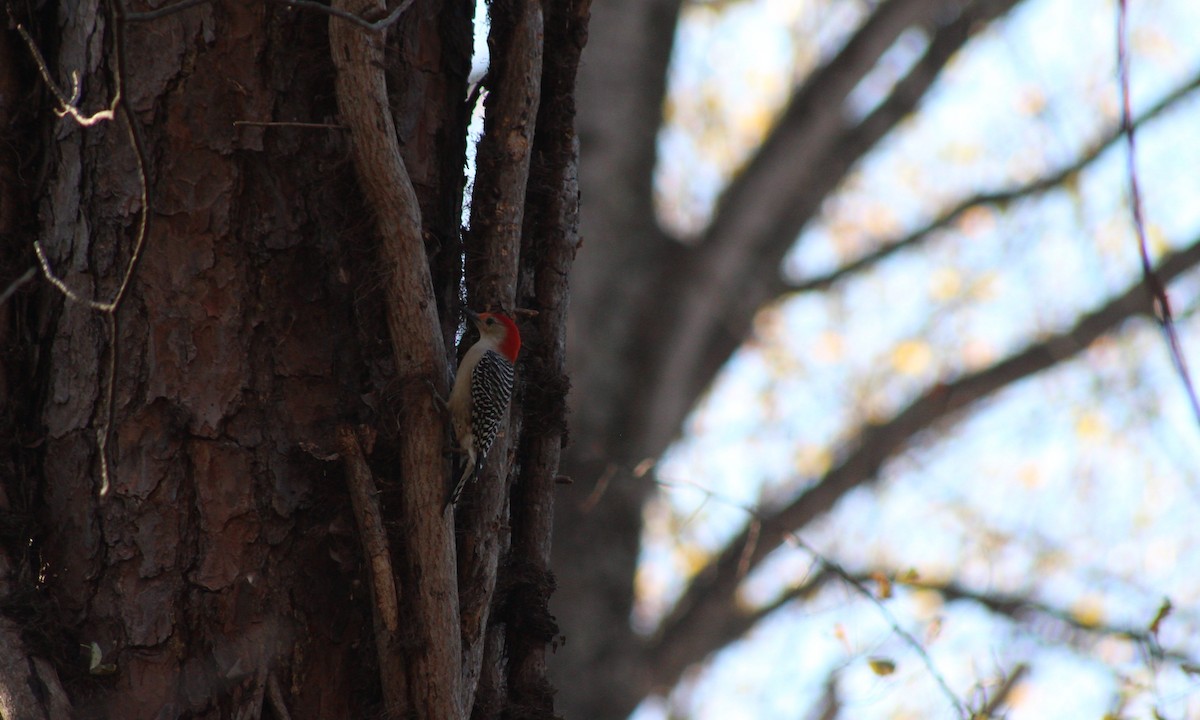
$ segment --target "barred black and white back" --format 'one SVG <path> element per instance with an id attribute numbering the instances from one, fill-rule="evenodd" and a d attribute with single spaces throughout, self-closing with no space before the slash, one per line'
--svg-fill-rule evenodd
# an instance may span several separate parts
<path id="1" fill-rule="evenodd" d="M 472 418 L 472 429 L 477 454 L 476 463 L 476 472 L 481 469 L 486 455 L 494 441 L 511 397 L 514 381 L 514 366 L 497 352 L 490 350 L 484 353 L 473 372 L 471 394 L 474 411 Z"/>
<path id="2" fill-rule="evenodd" d="M 489 451 L 496 437 L 510 401 L 514 382 L 514 366 L 498 352 L 488 350 L 481 356 L 472 373 L 470 392 L 473 409 L 471 416 L 471 430 L 474 448 L 474 468 L 466 468 L 456 484 L 450 497 L 449 504 L 456 504 L 468 480 L 481 474 Z"/>

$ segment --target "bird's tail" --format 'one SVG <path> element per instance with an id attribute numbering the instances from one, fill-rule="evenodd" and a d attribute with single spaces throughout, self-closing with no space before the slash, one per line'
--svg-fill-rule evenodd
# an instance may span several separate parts
<path id="1" fill-rule="evenodd" d="M 461 495 L 467 484 L 472 478 L 480 476 L 483 470 L 484 457 L 473 458 L 458 456 L 462 459 L 456 461 L 452 477 L 457 477 L 457 481 L 450 489 L 443 509 L 457 504 Z"/>

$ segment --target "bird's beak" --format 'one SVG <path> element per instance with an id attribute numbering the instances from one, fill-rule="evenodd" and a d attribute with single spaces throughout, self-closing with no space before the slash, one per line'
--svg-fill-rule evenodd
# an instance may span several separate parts
<path id="1" fill-rule="evenodd" d="M 482 321 L 481 317 L 476 313 L 468 309 L 465 309 L 464 312 L 466 316 L 477 328 L 481 325 Z"/>

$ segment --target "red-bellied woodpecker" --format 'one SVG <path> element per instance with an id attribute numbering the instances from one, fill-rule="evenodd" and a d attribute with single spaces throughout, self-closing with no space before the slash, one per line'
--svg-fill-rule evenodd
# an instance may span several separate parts
<path id="1" fill-rule="evenodd" d="M 484 462 L 509 405 L 514 381 L 514 366 L 521 344 L 520 334 L 513 320 L 502 313 L 484 313 L 477 315 L 469 311 L 468 316 L 479 330 L 480 339 L 467 350 L 459 366 L 447 405 L 457 442 L 466 457 L 464 472 L 455 484 L 449 499 L 450 504 L 456 503 L 469 478 L 482 471 Z"/>

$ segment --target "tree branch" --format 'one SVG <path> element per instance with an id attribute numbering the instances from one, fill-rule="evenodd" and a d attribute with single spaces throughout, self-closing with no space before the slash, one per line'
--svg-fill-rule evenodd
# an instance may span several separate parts
<path id="1" fill-rule="evenodd" d="M 407 702 L 406 676 L 400 653 L 395 652 L 400 644 L 399 601 L 400 593 L 393 570 L 391 554 L 378 497 L 379 493 L 371 470 L 366 461 L 358 432 L 348 426 L 340 426 L 337 432 L 338 451 L 343 461 L 352 506 L 365 556 L 374 599 L 372 607 L 375 628 L 376 648 L 380 666 L 380 678 L 387 707 L 403 710 Z"/>
<path id="2" fill-rule="evenodd" d="M 381 32 L 394 24 L 409 7 L 413 4 L 414 0 L 403 0 L 391 11 L 374 21 L 370 21 L 359 15 L 340 9 L 335 2 L 331 7 L 312 0 L 273 0 L 284 5 L 317 11 L 346 21 L 356 26 L 371 32 Z M 372 9 L 374 13 L 386 12 L 386 4 L 381 4 Z"/>
<path id="3" fill-rule="evenodd" d="M 732 628 L 730 617 L 737 614 L 736 591 L 746 571 L 752 571 L 781 543 L 830 510 L 849 490 L 874 481 L 882 465 L 903 449 L 916 435 L 968 408 L 1013 383 L 1075 357 L 1097 339 L 1130 318 L 1152 314 L 1152 305 L 1140 283 L 1135 284 L 1100 308 L 1080 318 L 1072 329 L 1050 336 L 989 367 L 934 386 L 884 424 L 865 426 L 840 463 L 815 485 L 785 507 L 760 517 L 757 539 L 751 547 L 749 528 L 738 536 L 694 578 L 648 649 L 653 666 L 667 669 L 669 678 L 723 645 L 725 638 L 710 637 L 707 628 Z M 1165 283 L 1200 263 L 1200 240 L 1165 257 L 1156 270 Z"/>
<path id="4" fill-rule="evenodd" d="M 974 717 L 989 719 L 994 717 L 1007 703 L 1013 690 L 1028 673 L 1030 667 L 1026 664 L 1020 663 L 1009 673 L 1005 676 L 997 689 L 986 701 Z"/>
<path id="5" fill-rule="evenodd" d="M 797 191 L 805 187 L 811 175 L 824 171 L 817 165 L 826 148 L 845 131 L 847 118 L 845 104 L 848 95 L 877 64 L 880 58 L 904 31 L 914 26 L 925 26 L 936 13 L 946 11 L 951 5 L 943 0 L 891 0 L 881 4 L 827 64 L 815 70 L 793 95 L 777 122 L 754 155 L 721 195 L 704 239 L 709 253 L 720 253 L 723 246 L 730 246 L 728 251 L 744 256 L 772 242 L 774 235 L 771 225 Z"/>
<path id="6" fill-rule="evenodd" d="M 641 388 L 649 447 L 657 454 L 674 438 L 691 405 L 746 336 L 756 311 L 787 289 L 781 273 L 781 262 L 800 232 L 852 166 L 913 111 L 946 64 L 977 32 L 1015 5 L 1018 0 L 975 0 L 934 34 L 924 54 L 873 113 L 850 129 L 830 121 L 825 136 L 797 135 L 795 128 L 808 129 L 800 119 L 788 113 L 763 146 L 773 160 L 752 161 L 745 175 L 734 180 L 731 198 L 754 191 L 755 201 L 739 205 L 725 202 L 699 247 L 683 262 L 664 269 L 664 294 L 674 302 L 665 312 L 658 303 L 648 303 L 641 325 L 659 339 L 649 347 L 662 348 Z"/>
<path id="7" fill-rule="evenodd" d="M 555 607 L 571 640 L 556 658 L 558 676 L 575 678 L 599 674 L 597 681 L 563 696 L 565 716 L 602 714 L 623 717 L 631 712 L 652 679 L 629 626 L 642 506 L 653 487 L 649 478 L 609 470 L 659 455 L 676 435 L 696 397 L 747 334 L 756 307 L 745 307 L 735 293 L 762 294 L 757 284 L 767 284 L 767 300 L 784 291 L 779 261 L 763 275 L 757 267 L 743 267 L 738 283 L 713 281 L 704 265 L 686 256 L 704 253 L 668 240 L 654 219 L 650 181 L 663 99 L 666 62 L 676 23 L 680 0 L 610 0 L 596 17 L 580 84 L 581 181 L 586 199 L 583 234 L 588 239 L 586 267 L 577 268 L 571 286 L 573 308 L 569 343 L 588 352 L 572 352 L 571 368 L 575 397 L 588 399 L 572 406 L 573 432 L 589 441 L 572 446 L 564 468 L 578 483 L 560 493 L 555 550 L 559 583 L 570 602 Z M 837 182 L 823 155 L 814 167 L 824 184 Z M 599 503 L 585 502 L 599 479 L 610 479 Z M 965 9 L 972 21 L 987 16 L 972 2 Z M 814 208 L 829 190 L 814 189 Z M 809 186 L 791 186 L 793 193 L 809 193 Z M 758 242 L 743 235 L 739 241 Z"/>
<path id="8" fill-rule="evenodd" d="M 391 11 L 379 19 L 372 21 L 336 7 L 309 0 L 274 0 L 277 4 L 320 12 L 349 22 L 356 26 L 372 32 L 380 32 L 393 25 L 415 0 L 404 0 Z M 155 20 L 205 4 L 210 4 L 215 0 L 182 0 L 177 3 L 153 10 L 127 14 L 125 19 L 130 22 L 145 22 Z"/>
<path id="9" fill-rule="evenodd" d="M 480 310 L 498 308 L 514 313 L 529 170 L 541 92 L 544 22 L 539 0 L 517 0 L 489 5 L 491 58 L 484 133 L 478 145 L 471 208 L 471 222 L 464 249 L 465 277 L 469 303 Z M 490 452 L 483 474 L 467 487 L 458 514 L 459 585 L 463 650 L 464 706 L 471 708 L 484 657 L 486 634 L 496 585 L 499 557 L 508 551 L 510 539 L 500 528 L 508 526 L 509 453 L 514 436 L 519 433 L 520 413 L 514 401 L 510 417 Z"/>
<path id="10" fill-rule="evenodd" d="M 442 509 L 447 468 L 443 458 L 444 424 L 428 384 L 445 397 L 448 377 L 445 353 L 422 235 L 421 211 L 400 151 L 384 82 L 383 34 L 363 33 L 338 18 L 329 19 L 330 49 L 336 70 L 335 86 L 340 114 L 350 130 L 355 167 L 369 208 L 374 213 L 383 270 L 387 317 L 400 391 L 400 488 L 403 501 L 406 571 L 418 590 L 405 595 L 413 642 L 403 649 L 412 672 L 410 676 L 408 705 L 423 719 L 458 720 L 464 716 L 460 686 L 460 640 L 452 526 Z M 379 0 L 340 0 L 334 7 L 359 15 L 385 9 Z"/>
<path id="11" fill-rule="evenodd" d="M 1117 37 L 1118 55 L 1118 73 L 1122 110 L 1122 126 L 1127 147 L 1126 166 L 1131 217 L 1137 241 L 1145 286 L 1157 305 L 1157 312 L 1175 369 L 1182 382 L 1195 418 L 1200 424 L 1200 402 L 1191 378 L 1189 368 L 1176 327 L 1170 299 L 1162 282 L 1153 270 L 1143 203 L 1137 167 L 1136 130 L 1133 120 L 1130 86 L 1130 57 L 1128 49 L 1128 10 L 1126 0 L 1119 0 Z"/>
<path id="12" fill-rule="evenodd" d="M 1122 138 L 1125 131 L 1119 126 L 1107 131 L 1101 139 L 1082 153 L 1071 163 L 1050 174 L 1007 189 L 982 193 L 962 200 L 921 227 L 902 237 L 877 243 L 877 249 L 828 273 L 792 284 L 789 288 L 798 292 L 822 290 L 847 277 L 862 272 L 898 252 L 915 247 L 927 240 L 931 234 L 952 224 L 970 210 L 987 205 L 1004 205 L 1032 195 L 1044 193 L 1060 186 L 1094 162 Z M 1138 118 L 1132 125 L 1139 127 L 1155 119 L 1200 87 L 1200 74 L 1161 99 Z"/>
<path id="13" fill-rule="evenodd" d="M 559 629 L 549 610 L 549 599 L 555 587 L 551 551 L 555 493 L 560 457 L 567 433 L 566 400 L 569 383 L 566 374 L 566 339 L 569 275 L 579 243 L 579 145 L 575 130 L 575 85 L 581 54 L 586 41 L 591 0 L 560 1 L 544 0 L 546 57 L 542 75 L 542 102 L 539 107 L 528 187 L 528 211 L 525 216 L 520 295 L 538 313 L 534 320 L 538 341 L 527 356 L 520 474 L 512 489 L 512 546 L 506 574 L 508 591 L 504 616 L 507 633 L 509 699 L 530 718 L 554 718 L 554 692 L 546 676 L 546 649 L 558 639 Z"/>

